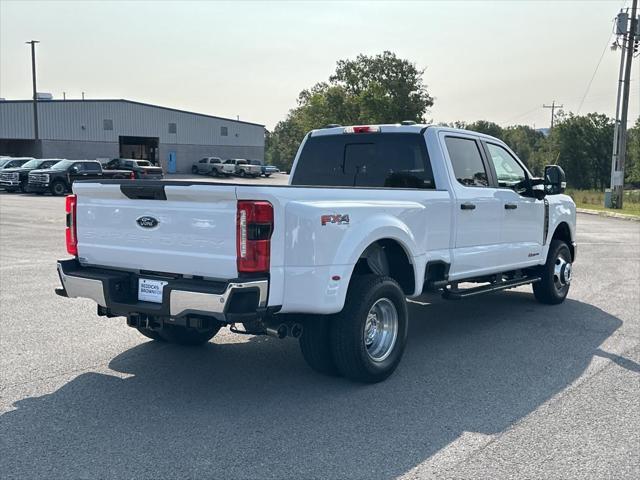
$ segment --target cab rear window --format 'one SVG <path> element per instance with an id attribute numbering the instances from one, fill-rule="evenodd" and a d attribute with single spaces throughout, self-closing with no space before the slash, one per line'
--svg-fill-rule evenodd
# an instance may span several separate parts
<path id="1" fill-rule="evenodd" d="M 434 189 L 435 185 L 431 167 L 426 150 L 423 136 L 415 133 L 364 133 L 312 137 L 307 140 L 300 155 L 291 185 L 332 186 L 382 188 L 405 188 Z"/>

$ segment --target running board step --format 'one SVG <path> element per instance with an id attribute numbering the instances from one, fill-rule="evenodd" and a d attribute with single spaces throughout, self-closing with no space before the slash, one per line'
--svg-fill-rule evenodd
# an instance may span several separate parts
<path id="1" fill-rule="evenodd" d="M 540 281 L 541 277 L 527 277 L 517 279 L 492 283 L 488 285 L 465 289 L 453 289 L 445 288 L 442 295 L 444 299 L 455 300 L 492 292 L 508 289 Z"/>

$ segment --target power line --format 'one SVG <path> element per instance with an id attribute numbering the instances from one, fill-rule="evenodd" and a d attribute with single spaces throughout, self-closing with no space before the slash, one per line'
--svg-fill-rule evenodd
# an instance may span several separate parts
<path id="1" fill-rule="evenodd" d="M 585 100 L 588 94 L 602 61 L 605 54 L 610 45 L 611 34 L 609 34 L 607 41 L 593 73 L 588 83 L 587 87 L 583 96 L 581 100 L 578 108 L 576 113 L 579 114 Z"/>

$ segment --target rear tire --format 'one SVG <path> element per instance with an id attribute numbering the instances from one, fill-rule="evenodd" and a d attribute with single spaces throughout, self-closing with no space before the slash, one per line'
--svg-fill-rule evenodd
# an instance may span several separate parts
<path id="1" fill-rule="evenodd" d="M 221 324 L 217 324 L 205 330 L 201 330 L 197 329 L 174 325 L 166 325 L 158 332 L 162 339 L 170 343 L 193 346 L 201 345 L 206 343 L 218 333 L 222 326 Z"/>
<path id="2" fill-rule="evenodd" d="M 65 194 L 67 189 L 65 183 L 59 180 L 56 180 L 58 181 L 54 181 L 51 185 L 50 188 L 52 195 L 57 196 L 61 196 Z"/>
<path id="3" fill-rule="evenodd" d="M 384 380 L 394 372 L 402 357 L 406 343 L 408 324 L 408 313 L 405 295 L 396 281 L 388 277 L 369 275 L 360 275 L 352 277 L 343 310 L 332 318 L 331 335 L 331 347 L 334 361 L 340 373 L 355 382 L 374 383 Z"/>
<path id="4" fill-rule="evenodd" d="M 315 371 L 325 375 L 338 376 L 339 372 L 332 356 L 330 328 L 331 328 L 331 318 L 326 316 L 307 316 L 303 322 L 303 333 L 299 340 L 301 351 L 304 358 L 308 365 Z"/>
<path id="5" fill-rule="evenodd" d="M 560 240 L 552 240 L 550 244 L 546 264 L 539 269 L 541 280 L 533 284 L 533 292 L 536 299 L 543 304 L 553 305 L 562 303 L 565 299 L 568 293 L 570 287 L 572 266 L 572 260 L 571 253 L 567 244 Z"/>

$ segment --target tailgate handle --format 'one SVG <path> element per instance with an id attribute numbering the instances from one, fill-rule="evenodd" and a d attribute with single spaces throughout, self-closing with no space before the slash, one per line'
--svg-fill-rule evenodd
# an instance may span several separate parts
<path id="1" fill-rule="evenodd" d="M 133 185 L 121 184 L 120 187 L 122 193 L 127 197 L 131 199 L 154 200 L 167 200 L 163 184 L 149 185 Z"/>

